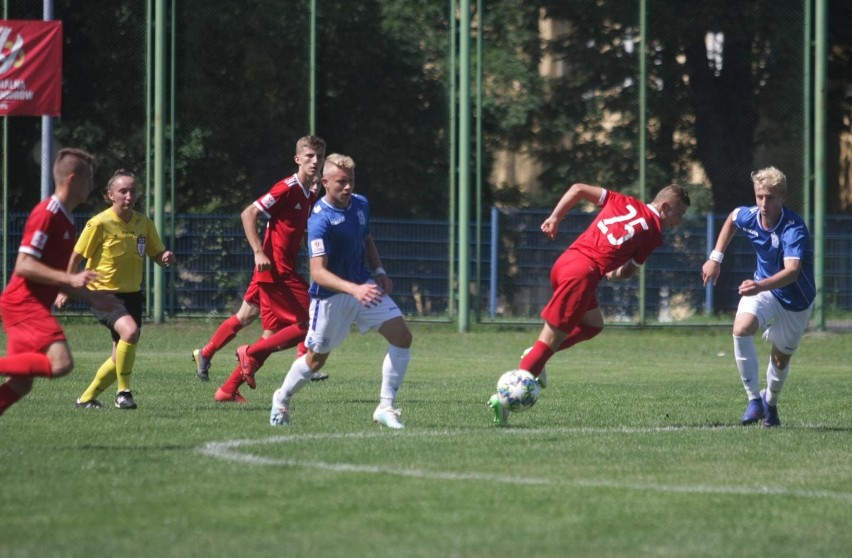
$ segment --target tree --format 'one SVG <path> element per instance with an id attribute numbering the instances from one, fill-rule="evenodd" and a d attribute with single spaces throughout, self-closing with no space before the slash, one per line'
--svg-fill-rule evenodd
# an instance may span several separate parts
<path id="1" fill-rule="evenodd" d="M 769 153 L 787 150 L 792 142 L 801 146 L 800 121 L 791 110 L 802 103 L 794 68 L 800 68 L 801 31 L 800 4 L 785 6 L 763 0 L 722 0 L 694 5 L 677 12 L 677 25 L 672 24 L 673 11 L 670 2 L 649 2 L 647 41 L 650 133 L 648 147 L 649 176 L 665 181 L 688 178 L 691 160 L 700 161 L 713 190 L 714 207 L 721 212 L 750 201 L 748 174 L 755 168 L 758 147 Z M 636 77 L 641 46 L 637 3 L 632 0 L 612 0 L 605 2 L 542 3 L 548 16 L 568 20 L 570 32 L 547 46 L 566 63 L 567 71 L 554 79 L 552 112 L 547 121 L 577 122 L 569 148 L 543 152 L 543 156 L 554 162 L 551 172 L 565 175 L 575 167 L 591 169 L 602 182 L 631 183 L 636 177 L 636 139 L 638 132 Z M 560 130 L 554 129 L 547 139 L 554 145 Z M 801 166 L 786 169 L 792 177 Z M 570 111 L 581 113 L 572 118 Z"/>
<path id="2" fill-rule="evenodd" d="M 144 172 L 145 122 L 145 50 L 138 45 L 144 45 L 144 6 L 139 8 L 130 0 L 118 0 L 92 10 L 73 9 L 72 0 L 55 0 L 55 16 L 63 22 L 63 97 L 61 117 L 55 120 L 54 131 L 58 146 L 81 146 L 96 154 L 96 189 L 100 190 L 115 169 L 122 167 Z M 10 208 L 27 212 L 40 198 L 40 161 L 33 158 L 33 152 L 40 152 L 40 118 L 12 118 L 10 122 L 9 160 Z M 17 19 L 42 19 L 41 3 L 24 2 L 10 7 L 10 16 Z M 103 200 L 95 195 L 88 205 L 89 209 L 103 209 Z"/>
<path id="3" fill-rule="evenodd" d="M 484 103 L 482 117 L 486 177 L 498 150 L 523 151 L 541 163 L 545 197 L 526 198 L 515 184 L 489 185 L 483 205 L 500 195 L 522 205 L 549 206 L 570 180 L 584 179 L 632 190 L 637 182 L 638 124 L 637 85 L 639 42 L 638 0 L 578 0 L 566 1 L 483 0 L 484 13 L 471 19 L 484 36 Z M 801 183 L 801 1 L 717 0 L 694 4 L 649 0 L 648 85 L 650 114 L 647 153 L 649 187 L 691 179 L 697 161 L 707 174 L 717 212 L 748 201 L 748 172 L 761 165 L 783 161 L 792 187 Z M 234 213 L 289 170 L 294 140 L 308 131 L 308 0 L 260 0 L 250 4 L 210 0 L 176 4 L 175 55 L 175 130 L 167 130 L 175 152 L 176 212 Z M 318 134 L 327 138 L 330 150 L 348 152 L 357 159 L 359 189 L 370 196 L 379 215 L 444 218 L 448 204 L 449 16 L 446 1 L 410 3 L 388 0 L 320 0 L 319 6 Z M 98 155 L 96 183 L 101 185 L 116 166 L 130 167 L 144 176 L 146 164 L 146 18 L 144 2 L 117 0 L 90 10 L 69 0 L 55 0 L 55 16 L 63 21 L 65 34 L 63 113 L 54 126 L 59 143 L 86 147 Z M 839 136 L 848 130 L 851 103 L 846 94 L 852 48 L 846 2 L 830 2 L 831 62 L 829 211 L 844 211 L 836 185 L 850 180 L 840 162 Z M 12 118 L 9 147 L 11 208 L 24 211 L 38 199 L 39 167 L 33 157 L 40 139 L 38 118 Z M 10 18 L 41 18 L 41 5 L 17 0 L 10 2 Z M 538 28 L 542 16 L 563 22 L 564 32 L 544 42 Z M 561 61 L 561 74 L 542 77 L 538 65 L 549 55 Z M 720 64 L 707 51 L 707 33 L 722 40 Z M 463 161 L 463 170 L 473 172 L 473 161 Z"/>

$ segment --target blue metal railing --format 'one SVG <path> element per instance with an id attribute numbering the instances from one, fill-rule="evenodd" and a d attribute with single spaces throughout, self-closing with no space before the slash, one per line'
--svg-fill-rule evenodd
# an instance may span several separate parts
<path id="1" fill-rule="evenodd" d="M 552 241 L 542 235 L 538 226 L 548 213 L 544 210 L 509 210 L 493 208 L 490 222 L 483 224 L 481 253 L 488 259 L 480 264 L 482 278 L 471 274 L 472 308 L 482 310 L 483 321 L 538 321 L 539 312 L 550 296 L 549 272 L 553 262 L 571 241 L 588 225 L 594 215 L 573 212 L 562 223 L 558 237 Z M 237 309 L 251 274 L 253 260 L 238 215 L 177 215 L 174 235 L 163 234 L 164 240 L 177 255 L 179 264 L 167 271 L 165 289 L 170 289 L 166 316 L 197 316 L 224 315 Z M 722 278 L 715 289 L 703 288 L 699 271 L 715 240 L 717 216 L 697 216 L 667 235 L 664 243 L 646 263 L 646 321 L 675 323 L 733 311 L 737 305 L 736 284 L 753 272 L 754 255 L 746 239 L 738 235 L 727 252 Z M 457 286 L 450 292 L 448 255 L 449 229 L 446 221 L 375 219 L 370 223 L 385 266 L 394 282 L 394 299 L 409 318 L 448 319 L 451 297 L 456 296 Z M 830 216 L 825 237 L 825 292 L 827 312 L 852 317 L 852 217 Z M 621 282 L 606 282 L 599 288 L 598 299 L 608 323 L 636 323 L 638 319 L 638 279 Z M 11 271 L 27 214 L 10 213 L 8 266 Z M 307 275 L 307 259 L 304 253 L 300 255 L 300 272 Z M 89 216 L 77 216 L 78 227 L 82 227 Z M 73 304 L 72 309 L 84 311 L 85 307 Z M 477 262 L 469 262 L 473 271 Z"/>

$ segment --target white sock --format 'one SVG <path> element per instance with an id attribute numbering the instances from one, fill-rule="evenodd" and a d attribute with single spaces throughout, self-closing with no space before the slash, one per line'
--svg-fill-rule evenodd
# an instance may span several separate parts
<path id="1" fill-rule="evenodd" d="M 380 394 L 380 407 L 383 408 L 393 407 L 397 393 L 401 385 L 407 370 L 410 359 L 410 348 L 400 348 L 389 344 L 388 351 L 383 361 L 382 372 L 382 382 Z"/>
<path id="2" fill-rule="evenodd" d="M 766 373 L 767 382 L 766 399 L 767 403 L 773 406 L 777 405 L 778 397 L 782 389 L 790 370 L 790 364 L 782 370 L 778 370 L 771 358 Z"/>
<path id="3" fill-rule="evenodd" d="M 281 386 L 273 395 L 273 405 L 285 407 L 289 407 L 290 401 L 293 395 L 310 382 L 311 374 L 311 368 L 307 365 L 305 354 L 293 362 Z"/>
<path id="4" fill-rule="evenodd" d="M 760 397 L 758 359 L 754 340 L 754 336 L 733 336 L 735 361 L 744 387 L 748 395 L 749 399 L 755 399 Z"/>

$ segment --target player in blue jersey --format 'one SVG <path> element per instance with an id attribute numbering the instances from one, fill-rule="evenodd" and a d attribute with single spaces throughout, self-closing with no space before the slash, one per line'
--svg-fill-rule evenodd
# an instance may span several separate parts
<path id="1" fill-rule="evenodd" d="M 769 167 L 751 174 L 757 205 L 735 208 L 725 221 L 712 252 L 702 268 L 703 284 L 716 283 L 725 252 L 737 229 L 743 231 L 751 242 L 757 257 L 757 268 L 752 278 L 743 281 L 739 287 L 740 300 L 733 327 L 735 361 L 749 400 L 745 413 L 741 418 L 741 424 L 752 424 L 762 419 L 765 427 L 781 426 L 777 406 L 778 398 L 790 370 L 790 360 L 798 346 L 809 321 L 815 297 L 813 254 L 809 233 L 803 219 L 784 205 L 786 194 L 786 176 L 776 168 Z M 760 391 L 758 359 L 753 335 L 759 327 L 765 330 L 764 338 L 773 343 L 767 371 L 767 388 Z"/>
<path id="2" fill-rule="evenodd" d="M 369 228 L 370 207 L 366 198 L 354 193 L 354 161 L 346 155 L 332 154 L 326 158 L 322 175 L 325 194 L 315 205 L 308 221 L 308 245 L 312 283 L 310 287 L 309 329 L 305 341 L 307 353 L 294 361 L 281 386 L 273 395 L 270 424 L 274 426 L 288 425 L 290 420 L 290 403 L 294 394 L 311 381 L 311 375 L 322 368 L 332 350 L 341 345 L 348 335 L 351 325 L 355 324 L 362 334 L 374 328 L 390 343 L 382 366 L 380 402 L 373 414 L 373 420 L 390 428 L 405 428 L 399 419 L 400 411 L 394 407 L 398 391 L 408 368 L 412 335 L 399 309 L 390 297 L 394 285 L 384 270 Z"/>

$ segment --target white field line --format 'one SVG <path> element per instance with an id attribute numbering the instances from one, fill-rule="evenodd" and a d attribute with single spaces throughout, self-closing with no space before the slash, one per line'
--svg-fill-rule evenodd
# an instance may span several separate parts
<path id="1" fill-rule="evenodd" d="M 384 474 L 411 478 L 456 481 L 468 480 L 521 485 L 550 485 L 688 494 L 757 495 L 768 495 L 839 500 L 852 503 L 852 492 L 839 492 L 827 490 L 811 490 L 764 486 L 759 487 L 692 485 L 675 485 L 652 483 L 635 483 L 609 480 L 553 479 L 471 472 L 433 471 L 377 465 L 365 465 L 350 463 L 335 463 L 287 458 L 273 458 L 256 455 L 245 451 L 253 446 L 271 445 L 284 443 L 338 439 L 348 439 L 352 440 L 392 436 L 413 437 L 466 435 L 468 431 L 446 431 L 396 432 L 379 431 L 373 432 L 281 435 L 260 439 L 243 439 L 207 443 L 197 449 L 198 453 L 223 460 L 261 466 L 278 466 L 301 467 L 339 473 Z M 553 433 L 642 433 L 675 432 L 687 430 L 708 430 L 743 427 L 673 427 L 652 428 L 567 428 L 545 429 L 508 429 L 499 431 L 510 434 Z"/>

